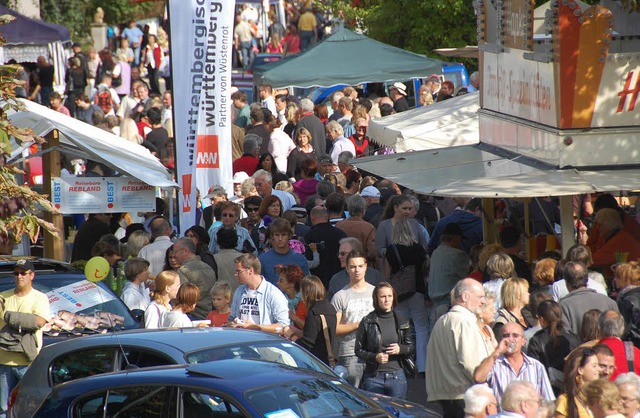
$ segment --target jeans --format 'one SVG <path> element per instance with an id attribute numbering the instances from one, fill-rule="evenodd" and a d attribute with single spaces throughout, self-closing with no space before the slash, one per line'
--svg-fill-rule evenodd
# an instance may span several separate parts
<path id="1" fill-rule="evenodd" d="M 305 50 L 313 44 L 315 32 L 313 31 L 301 31 L 299 32 L 300 40 L 300 46 L 301 52 Z"/>
<path id="2" fill-rule="evenodd" d="M 414 295 L 398 304 L 395 310 L 403 316 L 412 320 L 415 329 L 416 337 L 416 365 L 419 372 L 425 372 L 426 356 L 426 349 L 429 338 L 431 327 L 430 317 L 435 314 L 434 309 L 425 307 L 424 295 L 420 293 L 415 293 Z"/>
<path id="3" fill-rule="evenodd" d="M 240 49 L 242 56 L 243 69 L 248 69 L 250 66 L 254 59 L 253 45 L 251 41 L 246 42 L 240 42 Z"/>
<path id="4" fill-rule="evenodd" d="M 361 383 L 365 367 L 365 363 L 356 356 L 347 356 L 338 358 L 338 363 L 343 366 L 347 368 L 348 371 L 347 382 L 354 386 L 354 387 L 359 388 Z"/>
<path id="5" fill-rule="evenodd" d="M 391 372 L 378 372 L 370 376 L 365 376 L 363 382 L 363 390 L 403 399 L 406 397 L 407 389 L 407 381 L 403 370 L 402 369 Z"/>
<path id="6" fill-rule="evenodd" d="M 12 391 L 26 372 L 28 366 L 16 366 L 0 365 L 0 417 L 6 417 L 9 396 Z"/>

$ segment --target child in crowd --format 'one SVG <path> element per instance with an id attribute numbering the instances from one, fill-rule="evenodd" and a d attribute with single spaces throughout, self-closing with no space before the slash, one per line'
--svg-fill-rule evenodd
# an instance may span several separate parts
<path id="1" fill-rule="evenodd" d="M 227 323 L 230 312 L 230 305 L 232 294 L 231 286 L 225 282 L 216 282 L 212 288 L 211 293 L 212 304 L 214 309 L 208 314 L 207 319 L 211 321 L 210 326 L 213 327 L 217 327 L 222 326 Z"/>

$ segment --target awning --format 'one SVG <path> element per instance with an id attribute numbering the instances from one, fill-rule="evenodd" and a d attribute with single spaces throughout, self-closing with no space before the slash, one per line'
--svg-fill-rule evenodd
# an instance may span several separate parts
<path id="1" fill-rule="evenodd" d="M 382 145 L 394 148 L 396 152 L 415 151 L 476 144 L 479 142 L 479 128 L 477 112 L 479 108 L 479 92 L 474 92 L 434 104 L 395 114 L 371 121 L 367 132 L 368 136 Z"/>
<path id="2" fill-rule="evenodd" d="M 146 148 L 108 132 L 33 102 L 22 100 L 28 111 L 10 114 L 9 118 L 14 125 L 21 128 L 30 128 L 38 135 L 43 137 L 56 128 L 60 134 L 60 145 L 62 150 L 86 159 L 102 162 L 121 173 L 156 187 L 178 187 L 165 167 Z M 19 149 L 12 149 L 12 156 L 19 152 Z"/>
<path id="3" fill-rule="evenodd" d="M 422 194 L 430 194 L 446 196 L 465 196 L 509 198 L 537 197 L 570 195 L 603 191 L 630 190 L 640 187 L 640 169 L 606 170 L 583 170 L 569 169 L 559 170 L 526 158 L 501 156 L 489 151 L 483 143 L 473 146 L 465 146 L 438 150 L 414 152 L 356 159 L 353 163 L 360 169 L 382 178 L 386 178 Z"/>

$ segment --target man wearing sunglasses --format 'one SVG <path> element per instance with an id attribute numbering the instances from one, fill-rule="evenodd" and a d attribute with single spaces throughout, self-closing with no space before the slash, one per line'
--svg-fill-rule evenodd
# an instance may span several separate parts
<path id="1" fill-rule="evenodd" d="M 50 318 L 50 309 L 48 297 L 41 292 L 33 288 L 32 284 L 35 276 L 35 269 L 33 263 L 27 260 L 20 260 L 14 265 L 15 288 L 0 294 L 0 359 L 0 416 L 6 416 L 8 398 L 10 393 L 25 373 L 29 365 L 38 354 L 43 344 L 42 328 Z"/>
<path id="2" fill-rule="evenodd" d="M 556 400 L 545 369 L 540 362 L 521 352 L 527 340 L 523 336 L 523 329 L 518 323 L 506 323 L 502 329 L 501 339 L 496 350 L 481 363 L 474 373 L 474 380 L 478 383 L 486 382 L 492 389 L 499 403 L 509 383 L 517 380 L 532 383 L 540 399 L 551 400 Z"/>

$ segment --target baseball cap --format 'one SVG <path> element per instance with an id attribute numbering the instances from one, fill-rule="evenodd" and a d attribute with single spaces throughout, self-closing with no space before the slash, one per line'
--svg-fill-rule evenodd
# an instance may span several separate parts
<path id="1" fill-rule="evenodd" d="M 404 84 L 400 82 L 396 82 L 390 87 L 396 89 L 397 89 L 400 94 L 404 96 L 407 96 L 405 83 Z"/>
<path id="2" fill-rule="evenodd" d="M 18 270 L 28 271 L 30 270 L 35 272 L 35 268 L 32 262 L 28 260 L 22 259 L 18 260 L 14 266 L 14 272 Z"/>
<path id="3" fill-rule="evenodd" d="M 303 218 L 307 216 L 308 216 L 307 212 L 305 208 L 299 205 L 295 205 L 291 207 L 290 210 L 295 212 L 298 219 L 299 218 Z"/>
<path id="4" fill-rule="evenodd" d="M 241 171 L 236 173 L 235 173 L 232 180 L 233 183 L 241 183 L 248 179 L 249 177 L 247 173 L 243 171 Z"/>
<path id="5" fill-rule="evenodd" d="M 204 197 L 207 198 L 213 198 L 213 197 L 222 195 L 226 195 L 226 190 L 220 186 L 216 185 L 209 189 L 209 193 Z"/>
<path id="6" fill-rule="evenodd" d="M 333 164 L 333 162 L 330 156 L 326 155 L 324 156 L 322 156 L 319 160 L 320 163 L 328 163 Z"/>
<path id="7" fill-rule="evenodd" d="M 370 197 L 379 198 L 381 194 L 380 192 L 376 187 L 372 186 L 368 186 L 364 188 L 360 194 L 363 197 Z"/>

